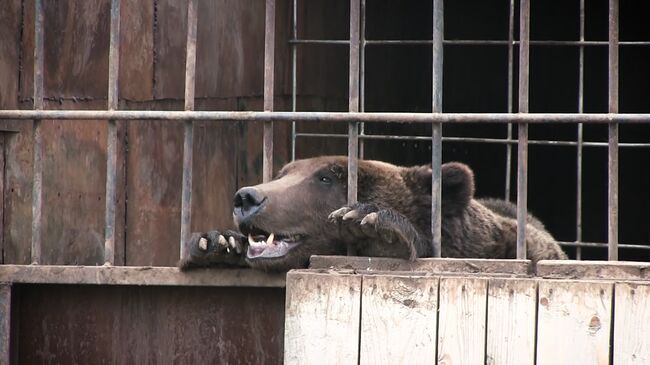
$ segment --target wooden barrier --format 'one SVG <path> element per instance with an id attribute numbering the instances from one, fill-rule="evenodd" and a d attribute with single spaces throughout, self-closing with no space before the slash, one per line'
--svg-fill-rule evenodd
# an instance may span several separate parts
<path id="1" fill-rule="evenodd" d="M 364 270 L 347 265 L 347 270 L 334 267 L 292 271 L 287 274 L 287 292 L 285 326 L 285 360 L 287 364 L 310 363 L 357 364 L 645 364 L 650 363 L 650 306 L 650 281 L 641 277 L 618 279 L 553 279 L 538 277 L 504 277 L 504 272 L 480 272 L 462 275 L 453 270 L 454 265 L 467 265 L 466 261 L 436 266 L 452 273 L 428 272 L 399 272 Z M 621 263 L 624 268 L 633 267 L 633 263 Z M 425 266 L 433 267 L 428 263 L 415 265 L 420 269 Z M 321 268 L 324 259 L 315 260 Z M 550 265 L 550 261 L 544 269 L 548 275 Z M 601 267 L 588 272 L 601 272 Z"/>

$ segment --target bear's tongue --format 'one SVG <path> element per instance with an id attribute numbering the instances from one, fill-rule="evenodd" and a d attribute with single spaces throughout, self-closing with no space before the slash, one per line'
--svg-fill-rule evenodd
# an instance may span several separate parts
<path id="1" fill-rule="evenodd" d="M 250 233 L 248 236 L 248 240 L 249 244 L 247 252 L 247 257 L 252 259 L 259 258 L 271 258 L 285 256 L 289 250 L 297 245 L 297 242 L 293 242 L 283 239 L 276 239 L 275 235 L 272 233 L 266 238 L 263 236 L 256 236 L 254 239 Z"/>

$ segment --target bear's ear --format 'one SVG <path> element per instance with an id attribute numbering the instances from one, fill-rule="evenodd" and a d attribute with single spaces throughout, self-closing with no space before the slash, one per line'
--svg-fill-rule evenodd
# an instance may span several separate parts
<path id="1" fill-rule="evenodd" d="M 463 211 L 467 206 L 473 197 L 475 189 L 474 184 L 474 176 L 472 171 L 467 165 L 456 162 L 442 164 L 442 207 L 444 215 L 456 215 Z"/>

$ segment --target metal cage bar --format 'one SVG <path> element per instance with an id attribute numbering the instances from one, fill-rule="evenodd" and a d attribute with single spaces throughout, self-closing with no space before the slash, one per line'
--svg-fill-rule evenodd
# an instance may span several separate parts
<path id="1" fill-rule="evenodd" d="M 350 0 L 350 20 L 349 65 L 349 113 L 359 113 L 359 59 L 360 37 L 360 0 Z M 358 157 L 359 139 L 358 133 L 359 129 L 359 125 L 357 121 L 350 121 L 348 124 L 348 168 L 347 191 L 347 201 L 350 206 L 357 202 Z M 353 246 L 348 245 L 348 255 L 355 255 Z"/>
<path id="2" fill-rule="evenodd" d="M 187 119 L 184 124 L 183 163 L 182 186 L 181 219 L 180 246 L 180 256 L 182 260 L 186 254 L 186 244 L 190 237 L 191 231 L 192 182 L 193 166 L 193 136 L 194 128 L 192 119 Z M 196 59 L 197 21 L 198 14 L 197 10 L 198 4 L 197 0 L 188 0 L 187 21 L 186 61 L 185 70 L 185 102 L 184 109 L 187 111 L 193 111 L 195 106 L 195 81 Z"/>
<path id="3" fill-rule="evenodd" d="M 609 124 L 608 139 L 609 146 L 608 151 L 608 241 L 609 245 L 608 250 L 608 260 L 613 261 L 618 260 L 618 182 L 619 160 L 618 152 L 619 134 L 618 124 L 614 122 Z M 619 14 L 619 5 L 618 0 L 609 0 L 609 41 L 608 90 L 608 113 L 618 113 L 619 109 L 619 54 L 618 50 L 619 32 L 618 28 Z"/>
<path id="4" fill-rule="evenodd" d="M 582 184 L 583 166 L 584 126 L 579 122 L 577 134 L 577 147 L 576 192 L 576 242 L 582 242 Z M 578 113 L 584 113 L 584 45 L 579 46 L 579 70 L 578 101 Z M 585 0 L 580 0 L 580 41 L 584 43 L 585 37 Z M 582 246 L 576 246 L 576 259 L 580 260 L 582 256 Z"/>
<path id="5" fill-rule="evenodd" d="M 105 217 L 105 229 L 104 260 L 105 264 L 113 265 L 115 260 L 115 236 L 116 204 L 117 156 L 117 127 L 116 120 L 112 119 L 108 120 L 107 153 L 106 194 L 105 200 L 106 204 Z M 120 6 L 121 0 L 111 0 L 111 19 L 109 53 L 108 96 L 107 110 L 118 110 L 119 90 L 119 60 L 120 38 Z"/>
<path id="6" fill-rule="evenodd" d="M 365 110 L 365 57 L 366 35 L 366 0 L 361 0 L 360 25 L 360 40 L 359 57 L 360 61 L 359 72 L 359 111 L 363 113 Z M 359 139 L 359 158 L 363 160 L 365 156 L 364 145 L 365 139 Z M 365 135 L 365 123 L 359 123 L 359 132 L 360 136 Z"/>
<path id="7" fill-rule="evenodd" d="M 41 127 L 41 118 L 29 118 L 34 119 L 33 123 L 33 167 L 32 222 L 31 261 L 34 264 L 38 264 L 41 259 L 42 237 L 42 217 L 43 163 L 43 139 Z M 42 0 L 35 0 L 34 47 L 34 62 L 33 107 L 34 111 L 42 111 L 44 106 L 43 93 L 44 83 L 43 79 L 44 59 L 44 42 L 43 23 L 44 21 Z"/>
<path id="8" fill-rule="evenodd" d="M 520 41 L 480 39 L 447 39 L 443 41 L 443 45 L 460 46 L 498 46 L 519 45 Z M 596 46 L 601 47 L 608 46 L 608 41 L 577 41 L 555 40 L 530 40 L 528 46 L 552 46 L 575 47 L 592 47 Z M 370 46 L 379 46 L 383 45 L 400 46 L 427 46 L 432 44 L 432 40 L 366 40 L 366 44 Z M 302 39 L 294 39 L 288 40 L 291 45 L 349 45 L 349 40 Z M 619 46 L 640 46 L 645 47 L 650 46 L 650 41 L 620 41 Z"/>
<path id="9" fill-rule="evenodd" d="M 431 216 L 432 252 L 434 257 L 441 257 L 442 253 L 441 239 L 442 193 L 442 183 L 441 169 L 442 161 L 442 123 L 433 122 L 432 127 L 432 180 L 431 191 L 432 195 Z M 443 59 L 444 19 L 444 5 L 443 0 L 433 0 L 432 59 L 432 114 L 442 114 L 443 88 Z"/>
<path id="10" fill-rule="evenodd" d="M 516 255 L 517 259 L 526 259 L 527 196 L 528 160 L 528 127 L 527 123 L 521 123 L 518 127 L 518 137 L 517 186 L 517 251 Z M 521 0 L 520 7 L 520 32 L 519 63 L 519 86 L 518 113 L 528 113 L 529 81 L 529 44 L 528 44 L 530 33 L 530 0 Z"/>
<path id="11" fill-rule="evenodd" d="M 507 113 L 513 113 L 513 96 L 514 58 L 514 13 L 515 9 L 514 0 L 509 0 L 508 33 L 508 63 L 507 98 Z M 511 190 L 512 150 L 511 144 L 506 144 L 506 164 L 505 187 L 504 199 L 510 202 Z M 508 122 L 507 129 L 507 138 L 509 141 L 512 137 L 512 124 Z"/>
<path id="12" fill-rule="evenodd" d="M 275 38 L 275 0 L 266 0 L 265 15 L 264 69 L 264 112 L 272 112 L 274 109 L 274 70 Z M 273 169 L 273 121 L 265 121 L 263 128 L 263 182 L 267 182 L 272 179 Z"/>
<path id="13" fill-rule="evenodd" d="M 292 112 L 297 112 L 297 44 L 290 44 L 291 50 L 291 65 L 292 99 Z M 296 157 L 296 137 L 297 133 L 295 120 L 294 122 L 293 120 L 291 128 L 291 161 L 294 161 Z M 292 38 L 297 39 L 297 0 L 293 0 L 292 15 Z"/>
<path id="14" fill-rule="evenodd" d="M 279 112 L 241 111 L 172 111 L 150 110 L 117 110 L 113 111 L 101 110 L 0 110 L 0 120 L 5 119 L 28 120 L 38 119 L 65 120 L 86 120 L 90 119 L 101 120 L 115 119 L 131 121 L 138 120 L 158 120 L 162 119 L 178 121 L 193 120 L 204 120 L 210 122 L 230 122 L 234 121 L 249 122 L 290 122 L 294 120 L 302 122 L 321 122 L 344 123 L 354 122 L 391 123 L 455 123 L 459 124 L 476 123 L 502 124 L 511 123 L 523 123 L 534 124 L 541 123 L 574 124 L 578 123 L 607 124 L 613 123 L 624 124 L 638 124 L 650 122 L 650 113 L 585 113 L 581 114 L 573 113 L 436 113 L 382 112 L 351 113 L 347 112 Z"/>

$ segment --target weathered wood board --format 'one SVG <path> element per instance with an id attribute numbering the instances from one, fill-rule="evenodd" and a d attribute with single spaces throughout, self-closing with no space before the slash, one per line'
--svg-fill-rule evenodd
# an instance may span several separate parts
<path id="1" fill-rule="evenodd" d="M 487 289 L 488 280 L 480 278 L 452 277 L 442 277 L 440 281 L 438 342 L 438 364 L 448 365 L 453 364 L 483 364 L 485 360 L 486 315 Z"/>
<path id="2" fill-rule="evenodd" d="M 437 315 L 438 286 L 439 278 L 430 276 L 415 276 L 375 275 L 363 277 L 363 284 L 361 306 L 360 364 L 435 364 Z"/>
<path id="3" fill-rule="evenodd" d="M 613 364 L 650 364 L 650 283 L 647 282 L 643 283 L 618 283 L 615 285 L 614 328 L 613 334 L 614 338 L 613 345 Z"/>
<path id="4" fill-rule="evenodd" d="M 285 323 L 286 333 L 284 346 L 285 352 L 284 364 L 357 364 L 359 355 L 358 347 L 361 301 L 361 276 L 344 274 L 332 274 L 298 271 L 292 271 L 287 274 L 287 291 L 285 315 Z"/>
<path id="5" fill-rule="evenodd" d="M 535 344 L 537 293 L 537 282 L 533 279 L 490 279 L 488 286 L 487 313 L 486 364 L 496 364 L 509 364 L 516 365 L 535 364 Z"/>
<path id="6" fill-rule="evenodd" d="M 235 288 L 132 286 L 20 285 L 15 295 L 20 304 L 14 318 L 16 347 L 12 357 L 17 364 L 41 364 L 46 363 L 69 364 L 282 364 L 284 292 L 282 288 Z"/>
<path id="7" fill-rule="evenodd" d="M 602 365 L 609 364 L 610 352 L 610 338 L 612 318 L 612 306 L 613 284 L 600 282 L 574 281 L 540 281 L 539 286 L 537 348 L 537 364 L 542 365 L 546 364 L 550 365 L 597 364 Z"/>

